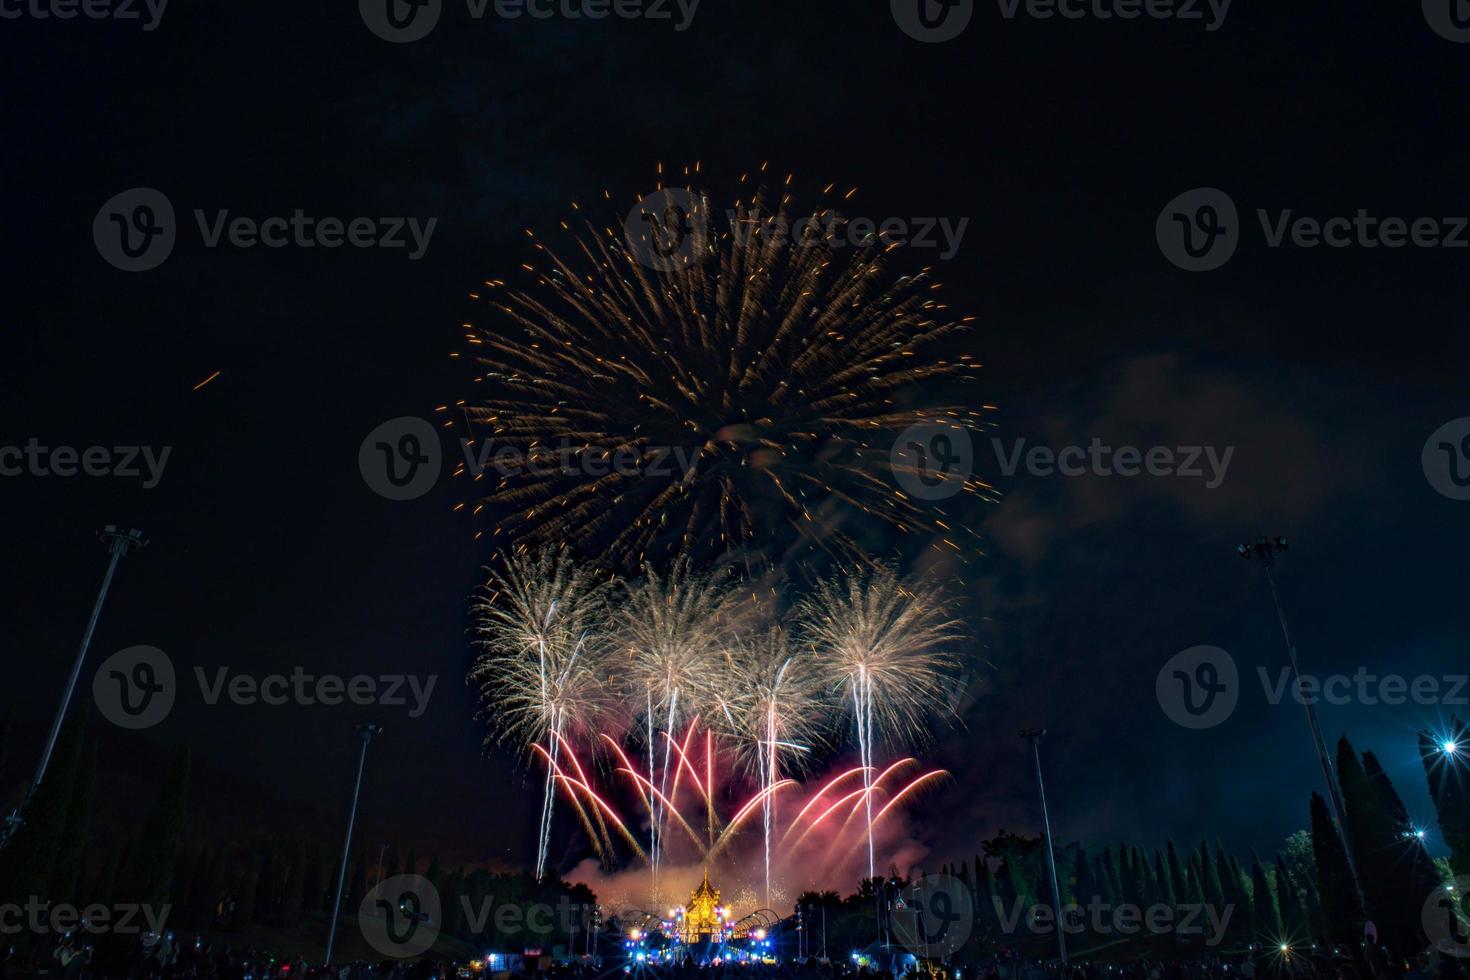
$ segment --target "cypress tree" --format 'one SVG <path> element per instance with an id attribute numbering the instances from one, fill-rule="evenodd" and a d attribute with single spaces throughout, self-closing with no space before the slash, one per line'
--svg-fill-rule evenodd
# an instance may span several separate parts
<path id="1" fill-rule="evenodd" d="M 1100 889 L 1097 879 L 1093 861 L 1082 845 L 1078 843 L 1075 862 L 1076 872 L 1076 881 L 1074 889 L 1074 900 L 1080 905 L 1085 906 L 1100 898 Z"/>
<path id="2" fill-rule="evenodd" d="M 342 862 L 335 859 L 325 883 L 325 889 L 322 899 L 321 911 L 325 916 L 330 916 L 335 903 L 336 895 L 340 881 L 343 892 L 343 898 L 344 905 L 347 897 L 346 890 L 351 882 L 342 876 Z"/>
<path id="3" fill-rule="evenodd" d="M 1186 874 L 1189 884 L 1189 894 L 1192 901 L 1205 902 L 1203 886 L 1203 873 L 1200 867 L 1198 853 L 1191 850 L 1187 862 Z"/>
<path id="4" fill-rule="evenodd" d="M 977 854 L 975 858 L 975 876 L 976 880 L 975 897 L 978 917 L 982 925 L 982 934 L 991 937 L 999 935 L 1000 925 L 996 904 L 999 896 L 993 871 L 985 858 Z"/>
<path id="5" fill-rule="evenodd" d="M 1470 782 L 1466 768 L 1470 763 L 1470 727 L 1452 716 L 1448 733 L 1440 738 L 1422 732 L 1419 737 L 1419 747 L 1441 835 L 1450 852 L 1449 862 L 1453 875 L 1470 875 Z M 1446 743 L 1456 745 L 1456 752 L 1452 755 L 1443 751 Z"/>
<path id="6" fill-rule="evenodd" d="M 114 932 L 108 932 L 96 937 L 92 958 L 93 975 L 102 977 L 124 975 L 126 971 L 128 940 Z M 128 889 L 125 875 L 132 862 L 135 849 L 130 839 L 119 851 L 113 861 L 102 872 L 108 882 L 105 895 L 96 895 L 96 901 L 106 904 L 132 903 L 131 893 Z M 146 910 L 144 916 L 156 914 L 155 910 Z"/>
<path id="7" fill-rule="evenodd" d="M 458 869 L 448 875 L 445 886 L 442 891 L 447 928 L 450 935 L 464 938 L 464 909 L 459 897 L 462 893 L 464 870 L 462 864 Z"/>
<path id="8" fill-rule="evenodd" d="M 256 892 L 253 904 L 254 915 L 257 921 L 273 923 L 277 921 L 277 910 L 279 902 L 279 888 L 277 880 L 280 864 L 274 845 L 268 842 L 261 845 L 259 859 L 259 871 L 256 881 Z"/>
<path id="9" fill-rule="evenodd" d="M 1120 845 L 1123 892 L 1122 900 L 1130 904 L 1139 905 L 1144 904 L 1144 885 L 1136 849 L 1129 845 Z"/>
<path id="10" fill-rule="evenodd" d="M 359 849 L 357 860 L 350 874 L 348 893 L 343 904 L 343 914 L 354 917 L 368 893 L 367 876 L 367 855 L 366 848 Z"/>
<path id="11" fill-rule="evenodd" d="M 1281 914 L 1273 885 L 1254 849 L 1251 853 L 1251 889 L 1252 927 L 1257 941 L 1279 943 L 1284 934 Z"/>
<path id="12" fill-rule="evenodd" d="M 1322 908 L 1324 934 L 1332 943 L 1347 944 L 1356 942 L 1361 915 L 1351 875 L 1342 846 L 1324 800 L 1320 795 L 1313 791 L 1310 804 L 1312 843 L 1318 878 L 1316 885 Z"/>
<path id="13" fill-rule="evenodd" d="M 89 893 L 85 890 L 88 884 L 89 873 L 92 866 L 94 853 L 91 843 L 87 842 L 82 846 L 74 875 L 68 887 L 60 893 L 65 896 L 62 900 L 78 905 L 88 904 Z"/>
<path id="14" fill-rule="evenodd" d="M 1205 901 L 1223 914 L 1227 901 L 1224 891 L 1224 886 L 1215 863 L 1211 857 L 1206 843 L 1202 841 L 1198 852 L 1199 870 Z"/>
<path id="15" fill-rule="evenodd" d="M 1105 848 L 1095 855 L 1088 854 L 1088 858 L 1092 873 L 1096 896 L 1100 901 L 1109 905 L 1116 904 L 1117 899 L 1114 884 L 1114 878 L 1109 871 L 1109 853 Z"/>
<path id="16" fill-rule="evenodd" d="M 228 842 L 218 845 L 206 879 L 206 887 L 200 898 L 204 903 L 205 923 L 213 923 L 217 917 L 222 917 L 224 912 L 221 907 L 229 887 L 231 879 L 232 851 L 236 849 Z"/>
<path id="17" fill-rule="evenodd" d="M 90 869 L 88 877 L 84 879 L 79 893 L 83 902 L 106 901 L 107 890 L 115 857 L 113 851 L 99 852 Z"/>
<path id="18" fill-rule="evenodd" d="M 183 747 L 175 755 L 142 826 L 140 835 L 126 865 L 120 872 L 120 882 L 125 894 L 132 896 L 129 900 L 141 904 L 161 905 L 168 900 L 175 867 L 182 847 L 182 834 L 191 763 L 189 750 Z"/>
<path id="19" fill-rule="evenodd" d="M 1136 884 L 1136 896 L 1135 901 L 1140 907 L 1145 908 L 1153 902 L 1154 885 L 1152 870 L 1146 853 L 1141 849 L 1135 846 L 1131 848 Z"/>
<path id="20" fill-rule="evenodd" d="M 97 743 L 88 742 L 82 763 L 76 771 L 68 803 L 64 828 L 50 875 L 53 897 L 58 901 L 78 901 L 83 897 L 77 894 L 84 861 L 85 844 L 90 838 L 89 829 L 96 772 Z"/>
<path id="21" fill-rule="evenodd" d="M 1132 845 L 1120 845 L 1120 865 L 1125 893 L 1125 901 L 1132 904 L 1141 904 L 1144 899 L 1144 883 L 1139 862 L 1137 849 Z"/>
<path id="22" fill-rule="evenodd" d="M 303 913 L 312 914 L 321 911 L 323 893 L 327 887 L 323 874 L 322 850 L 319 844 L 313 843 L 307 845 L 303 885 Z"/>
<path id="23" fill-rule="evenodd" d="M 1155 897 L 1157 901 L 1174 909 L 1179 904 L 1170 870 L 1166 863 L 1162 851 L 1156 848 L 1154 854 Z"/>
<path id="24" fill-rule="evenodd" d="M 187 747 L 177 751 L 167 768 L 157 794 L 143 822 L 140 834 L 119 867 L 114 902 L 124 902 L 150 908 L 158 914 L 171 914 L 170 892 L 181 850 L 185 805 L 187 797 L 190 769 L 190 756 Z M 95 956 L 101 975 L 113 975 L 125 969 L 132 937 L 117 933 L 107 933 L 97 942 Z"/>
<path id="25" fill-rule="evenodd" d="M 1158 883 L 1154 869 L 1146 853 L 1139 849 L 1137 856 L 1141 886 L 1140 906 L 1145 909 L 1159 902 L 1159 892 Z"/>
<path id="26" fill-rule="evenodd" d="M 1373 811 L 1379 818 L 1378 831 L 1386 835 L 1374 854 L 1373 872 L 1379 876 L 1384 897 L 1383 922 L 1388 943 L 1395 950 L 1421 949 L 1425 940 L 1421 930 L 1421 906 L 1425 898 L 1441 884 L 1421 839 L 1416 835 L 1405 806 L 1375 755 L 1370 750 L 1363 755 L 1363 769 L 1369 792 L 1374 802 Z"/>
<path id="27" fill-rule="evenodd" d="M 1003 905 L 1008 906 L 1019 900 L 1015 888 L 1004 858 L 1002 858 L 994 873 L 993 883 L 995 896 Z"/>
<path id="28" fill-rule="evenodd" d="M 282 905 L 282 917 L 286 923 L 294 923 L 301 918 L 306 899 L 306 865 L 305 848 L 300 841 L 293 843 L 288 852 L 289 865 L 286 871 Z"/>
<path id="29" fill-rule="evenodd" d="M 1388 817 L 1381 809 L 1356 753 L 1345 735 L 1338 740 L 1336 764 L 1338 781 L 1345 811 L 1346 836 L 1358 865 L 1359 876 L 1368 906 L 1363 912 L 1382 928 L 1392 914 L 1390 893 L 1385 880 L 1387 848 L 1400 842 L 1402 830 L 1390 831 Z"/>
<path id="30" fill-rule="evenodd" d="M 1297 883 L 1305 913 L 1305 923 L 1312 937 L 1326 937 L 1328 933 L 1327 922 L 1318 891 L 1315 874 Z"/>
<path id="31" fill-rule="evenodd" d="M 1235 932 L 1238 939 L 1244 939 L 1249 935 L 1251 923 L 1255 914 L 1250 889 L 1250 880 L 1235 856 L 1231 855 L 1228 859 L 1228 870 L 1234 892 L 1238 919 Z"/>
<path id="32" fill-rule="evenodd" d="M 257 914 L 256 900 L 259 893 L 259 881 L 261 856 L 256 846 L 247 844 L 242 849 L 242 875 L 237 890 L 237 905 L 236 914 L 240 922 L 252 922 L 256 920 Z"/>
<path id="33" fill-rule="evenodd" d="M 1083 933 L 1074 933 L 1079 939 L 1090 934 L 1090 917 L 1087 911 L 1090 907 L 1102 900 L 1100 885 L 1091 859 L 1084 848 L 1079 844 L 1077 848 L 1076 861 L 1076 873 L 1075 902 L 1081 907 Z"/>
<path id="34" fill-rule="evenodd" d="M 1102 854 L 1102 860 L 1099 869 L 1100 875 L 1105 882 L 1110 894 L 1110 901 L 1114 904 L 1121 904 L 1127 901 L 1127 897 L 1124 891 L 1120 852 L 1116 852 L 1110 847 L 1105 847 Z"/>
<path id="35" fill-rule="evenodd" d="M 1178 905 L 1188 904 L 1194 901 L 1191 885 L 1186 875 L 1185 867 L 1181 862 L 1180 856 L 1173 841 L 1169 838 L 1166 842 L 1166 854 L 1172 890 Z"/>
<path id="36" fill-rule="evenodd" d="M 209 926 L 212 913 L 209 878 L 215 859 L 215 853 L 218 849 L 211 850 L 207 845 L 200 849 L 188 890 L 188 903 L 181 910 L 187 923 L 197 929 L 204 929 Z"/>
<path id="37" fill-rule="evenodd" d="M 482 902 L 484 897 L 483 880 L 485 876 L 482 872 L 471 872 L 467 880 L 467 891 L 470 898 L 470 908 L 478 910 L 483 908 Z M 487 917 L 481 924 L 480 931 L 476 932 L 474 922 L 468 923 L 468 931 L 472 942 L 483 939 L 485 935 L 485 929 L 491 926 L 493 922 L 493 917 Z"/>
<path id="38" fill-rule="evenodd" d="M 105 903 L 114 903 L 122 901 L 122 887 L 121 876 L 130 859 L 133 848 L 133 839 L 129 836 L 122 843 L 99 874 L 99 882 L 100 888 L 96 900 Z"/>
<path id="39" fill-rule="evenodd" d="M 1222 845 L 1217 840 L 1213 862 L 1215 876 L 1219 883 L 1222 899 L 1222 908 L 1229 908 L 1233 910 L 1230 926 L 1232 934 L 1249 921 L 1249 905 L 1241 901 L 1241 890 L 1238 876 L 1232 873 L 1229 861 L 1224 853 Z"/>
<path id="40" fill-rule="evenodd" d="M 186 846 L 179 855 L 169 893 L 173 905 L 171 922 L 182 923 L 191 912 L 194 902 L 193 890 L 200 866 L 208 857 L 203 850 Z"/>
<path id="41" fill-rule="evenodd" d="M 1281 919 L 1282 933 L 1290 942 L 1299 943 L 1307 935 L 1306 926 L 1306 914 L 1299 895 L 1287 871 L 1282 855 L 1278 851 L 1274 857 L 1275 890 L 1276 904 Z"/>
<path id="42" fill-rule="evenodd" d="M 24 821 L 0 855 L 0 900 L 24 906 L 31 896 L 44 900 L 51 898 L 51 874 L 63 849 L 82 847 L 83 840 L 67 841 L 63 839 L 68 812 L 80 762 L 88 713 L 86 704 L 63 728 L 50 760 L 45 777 L 22 813 Z"/>
<path id="43" fill-rule="evenodd" d="M 1035 898 L 1029 890 L 1022 866 L 1022 858 L 1012 849 L 1005 854 L 1000 872 L 1000 880 L 1007 903 L 1018 902 L 1027 906 L 1035 904 Z"/>

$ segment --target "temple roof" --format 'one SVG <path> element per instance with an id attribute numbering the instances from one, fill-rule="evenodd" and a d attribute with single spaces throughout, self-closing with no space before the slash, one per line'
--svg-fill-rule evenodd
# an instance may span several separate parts
<path id="1" fill-rule="evenodd" d="M 708 879 L 708 873 L 706 869 L 701 883 L 694 891 L 691 895 L 691 906 L 702 898 L 711 899 L 718 902 L 719 892 L 712 887 Z"/>

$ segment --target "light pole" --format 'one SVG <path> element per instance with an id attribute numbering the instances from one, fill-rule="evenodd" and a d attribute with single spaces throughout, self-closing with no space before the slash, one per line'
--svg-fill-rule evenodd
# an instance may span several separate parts
<path id="1" fill-rule="evenodd" d="M 7 825 L 0 839 L 0 847 L 4 846 L 23 823 L 25 811 L 43 780 L 86 657 L 102 609 L 119 562 L 131 547 L 143 547 L 147 543 L 139 529 L 121 531 L 114 525 L 106 525 L 99 537 L 108 547 L 111 557 L 76 656 L 68 682 L 52 724 L 32 783 L 22 803 L 7 819 Z"/>
<path id="2" fill-rule="evenodd" d="M 381 733 L 382 729 L 378 725 L 369 723 L 357 726 L 355 730 L 362 742 L 356 781 L 345 839 L 332 915 L 329 925 L 329 933 L 323 966 L 330 965 L 343 894 L 343 889 L 349 860 L 352 837 L 368 746 L 373 736 Z"/>
<path id="3" fill-rule="evenodd" d="M 1064 972 L 1067 965 L 1067 955 L 1062 916 L 1062 897 L 1060 892 L 1053 845 L 1039 754 L 1039 739 L 1046 734 L 1046 729 L 1027 729 L 1020 732 L 1019 736 L 1029 741 L 1033 750 L 1036 775 L 1043 814 L 1043 823 L 1054 902 L 1055 921 L 1060 959 Z"/>
<path id="4" fill-rule="evenodd" d="M 1314 698 L 1301 697 L 1328 794 L 1328 799 L 1337 833 L 1352 878 L 1362 914 L 1366 917 L 1368 908 L 1345 824 L 1345 807 L 1315 712 Z M 1275 555 L 1288 550 L 1288 540 L 1285 536 L 1262 537 L 1238 546 L 1237 553 L 1243 559 L 1256 561 L 1263 570 L 1273 599 L 1288 652 L 1294 680 L 1300 693 L 1301 677 L 1298 658 L 1272 571 Z"/>

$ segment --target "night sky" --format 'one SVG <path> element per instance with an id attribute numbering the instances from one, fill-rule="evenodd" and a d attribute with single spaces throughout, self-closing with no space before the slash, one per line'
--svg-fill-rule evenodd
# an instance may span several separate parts
<path id="1" fill-rule="evenodd" d="M 126 477 L 4 476 L 4 697 L 16 705 L 18 733 L 3 774 L 6 790 L 30 771 L 106 563 L 94 531 L 110 521 L 144 529 L 152 543 L 123 562 L 77 695 L 87 701 L 96 664 L 135 643 L 161 647 L 187 679 L 171 716 L 152 730 L 107 736 L 122 785 L 152 786 L 162 746 L 189 742 L 201 767 L 269 789 L 271 796 L 339 818 L 350 796 L 354 721 L 381 721 L 363 804 L 369 826 L 473 859 L 531 860 L 540 785 L 504 753 L 483 754 L 468 670 L 468 601 L 490 557 L 449 478 L 415 501 L 386 501 L 359 474 L 358 447 L 374 427 L 466 396 L 470 369 L 456 362 L 469 291 L 530 261 L 526 227 L 550 231 L 570 200 L 595 201 L 607 187 L 624 208 L 666 168 L 699 161 L 717 189 L 766 161 L 800 191 L 857 185 L 851 215 L 969 220 L 954 256 L 904 249 L 900 262 L 934 265 L 953 309 L 978 317 L 968 344 L 985 364 L 978 387 L 1004 451 L 1035 444 L 1234 447 L 1225 478 L 1006 475 L 989 438 L 975 443 L 976 468 L 1005 498 L 963 507 L 986 541 L 967 565 L 946 565 L 974 634 L 961 729 L 942 727 L 924 756 L 957 776 L 915 811 L 914 832 L 939 860 L 968 854 L 1000 827 L 1034 833 L 1041 816 L 1020 727 L 1042 725 L 1052 825 L 1060 840 L 1151 844 L 1208 837 L 1268 853 L 1306 823 L 1308 793 L 1322 784 L 1300 707 L 1266 702 L 1255 669 L 1276 673 L 1286 656 L 1263 576 L 1233 550 L 1259 533 L 1291 535 L 1277 578 L 1309 671 L 1463 675 L 1470 504 L 1435 491 L 1420 458 L 1431 432 L 1470 413 L 1469 230 L 1458 247 L 1272 247 L 1257 215 L 1435 217 L 1447 231 L 1470 210 L 1466 184 L 1470 49 L 1433 31 L 1418 3 L 1234 3 L 1216 30 L 1205 20 L 1005 17 L 1005 4 L 978 1 L 967 30 L 942 44 L 914 40 L 877 0 L 703 0 L 685 31 L 673 21 L 473 18 L 454 0 L 425 39 L 391 44 L 369 31 L 355 3 L 173 3 L 158 22 L 20 17 L 0 20 L 4 90 L 5 287 L 0 445 L 172 447 L 157 487 Z M 430 709 L 202 704 L 192 672 L 288 672 L 437 675 Z M 297 208 L 312 216 L 438 219 L 421 259 L 403 249 L 206 246 L 192 213 L 289 217 Z M 1379 755 L 1415 818 L 1433 820 L 1413 733 L 1450 713 L 1444 705 L 1323 706 L 1323 728 Z M 1174 653 L 1205 643 L 1231 652 L 1245 682 L 1238 709 L 1222 726 L 1194 732 L 1171 723 L 1155 698 L 1155 675 Z M 125 273 L 98 253 L 92 223 L 106 201 L 135 186 L 161 190 L 178 214 L 178 244 L 159 268 Z M 1185 272 L 1160 251 L 1155 224 L 1171 199 L 1198 187 L 1222 189 L 1239 209 L 1239 249 L 1221 269 Z M 569 864 L 585 853 L 569 823 L 553 848 Z"/>

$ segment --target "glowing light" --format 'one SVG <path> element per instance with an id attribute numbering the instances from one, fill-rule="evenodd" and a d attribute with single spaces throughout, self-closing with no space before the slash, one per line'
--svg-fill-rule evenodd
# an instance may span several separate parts
<path id="1" fill-rule="evenodd" d="M 470 430 L 518 451 L 482 499 L 502 516 L 493 534 L 534 547 L 565 544 L 598 552 L 604 565 L 625 571 L 670 557 L 727 555 L 736 544 L 747 561 L 765 563 L 766 545 L 845 555 L 860 549 L 861 527 L 876 519 L 904 531 L 932 528 L 944 514 L 930 501 L 910 500 L 888 478 L 889 447 L 873 450 L 884 435 L 939 421 L 958 432 L 983 428 L 983 403 L 971 393 L 937 405 L 931 396 L 974 378 L 972 354 L 942 358 L 974 318 L 952 316 L 936 294 L 931 269 L 900 277 L 891 273 L 882 236 L 847 250 L 831 236 L 791 236 L 773 231 L 803 225 L 782 189 L 760 190 L 727 211 L 690 186 L 688 241 L 669 242 L 661 222 L 650 220 L 635 242 L 611 231 L 572 232 L 561 246 L 536 241 L 536 263 L 521 264 L 534 281 L 484 297 L 500 321 L 465 325 L 487 391 L 459 407 Z M 633 452 L 636 466 L 547 466 L 559 446 L 578 448 L 593 460 Z M 919 480 L 932 475 L 924 460 L 908 453 L 892 467 Z M 650 271 L 643 262 L 678 248 L 674 270 Z M 823 205 L 809 215 L 821 229 L 843 220 Z M 973 476 L 962 489 L 989 498 L 995 491 Z M 667 466 L 659 446 L 671 448 L 679 466 Z M 811 491 L 824 497 L 820 515 L 813 513 Z M 912 405 L 900 392 L 917 392 L 926 405 Z"/>
<path id="2" fill-rule="evenodd" d="M 937 769 L 900 784 L 917 759 L 905 756 L 883 768 L 872 758 L 879 740 L 924 738 L 940 667 L 954 662 L 945 649 L 957 629 L 934 590 L 884 567 L 848 576 L 821 593 L 829 602 L 804 601 L 773 621 L 747 607 L 745 587 L 678 568 L 662 578 L 650 573 L 637 585 L 606 579 L 560 554 L 505 558 L 475 609 L 482 654 L 471 674 L 500 737 L 522 744 L 531 760 L 546 764 L 536 870 L 545 874 L 554 807 L 572 809 L 606 868 L 616 865 L 621 840 L 652 869 L 655 897 L 663 851 L 684 841 L 664 837 L 674 823 L 707 865 L 757 820 L 764 840 L 767 889 L 778 850 L 790 858 L 819 830 L 831 856 L 865 841 L 872 866 L 874 826 L 947 773 Z M 811 719 L 833 714 L 851 697 L 861 763 L 830 777 L 813 794 L 784 770 L 807 769 L 822 739 L 812 736 Z M 640 845 L 623 810 L 633 794 L 648 813 L 648 832 Z M 584 750 L 607 755 L 612 765 L 583 763 Z M 690 918 L 677 907 L 668 907 L 669 918 Z M 696 758 L 703 726 L 703 762 Z M 773 633 L 774 622 L 795 641 Z M 718 812 L 728 800 L 734 816 Z M 724 909 L 718 921 L 736 918 Z"/>
<path id="3" fill-rule="evenodd" d="M 1457 743 L 1452 740 L 1447 740 L 1442 745 L 1442 750 L 1444 754 L 1452 756 L 1456 754 L 1458 747 Z"/>

